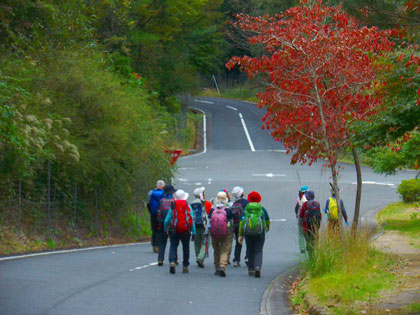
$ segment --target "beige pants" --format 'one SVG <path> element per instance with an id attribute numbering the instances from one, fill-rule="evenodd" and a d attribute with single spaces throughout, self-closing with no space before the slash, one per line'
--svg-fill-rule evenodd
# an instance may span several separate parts
<path id="1" fill-rule="evenodd" d="M 212 237 L 212 243 L 214 251 L 214 264 L 216 269 L 221 268 L 226 266 L 228 261 L 228 257 L 232 249 L 233 236 L 233 232 L 229 232 L 227 236 L 224 238 L 216 238 Z"/>

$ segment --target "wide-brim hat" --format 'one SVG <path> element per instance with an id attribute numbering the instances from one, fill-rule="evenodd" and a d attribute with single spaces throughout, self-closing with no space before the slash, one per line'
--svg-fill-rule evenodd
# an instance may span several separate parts
<path id="1" fill-rule="evenodd" d="M 253 191 L 249 193 L 247 198 L 249 202 L 255 202 L 259 203 L 260 202 L 262 198 L 260 194 L 258 192 L 254 191 Z"/>
<path id="2" fill-rule="evenodd" d="M 241 187 L 237 186 L 232 189 L 232 195 L 236 198 L 240 198 L 244 192 L 244 189 Z"/>
<path id="3" fill-rule="evenodd" d="M 176 191 L 174 196 L 176 200 L 187 200 L 189 196 L 190 195 L 186 192 L 180 189 Z"/>
<path id="4" fill-rule="evenodd" d="M 228 204 L 228 200 L 227 195 L 225 192 L 221 191 L 219 192 L 218 192 L 216 196 L 215 203 L 219 203 L 218 202 L 226 204 L 227 202 Z"/>

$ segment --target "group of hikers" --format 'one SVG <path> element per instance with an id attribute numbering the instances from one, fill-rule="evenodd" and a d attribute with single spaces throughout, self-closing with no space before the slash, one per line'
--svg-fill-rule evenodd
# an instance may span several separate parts
<path id="1" fill-rule="evenodd" d="M 233 241 L 235 237 L 235 243 L 233 263 L 233 267 L 239 267 L 243 241 L 245 238 L 246 246 L 245 262 L 248 267 L 248 274 L 257 278 L 261 277 L 262 258 L 265 235 L 270 227 L 270 219 L 266 210 L 261 204 L 261 195 L 255 191 L 250 192 L 246 199 L 244 189 L 238 186 L 233 188 L 231 194 L 226 190 L 221 190 L 211 202 L 206 200 L 205 187 L 198 187 L 193 191 L 194 199 L 190 204 L 187 200 L 190 194 L 180 189 L 176 190 L 173 185 L 165 183 L 160 179 L 156 184 L 156 188 L 149 192 L 147 206 L 150 213 L 152 232 L 152 244 L 154 252 L 158 252 L 158 266 L 163 266 L 168 236 L 170 241 L 169 260 L 169 272 L 175 275 L 178 262 L 177 249 L 181 241 L 183 251 L 182 272 L 187 274 L 190 257 L 190 239 L 194 242 L 197 266 L 204 269 L 204 261 L 208 254 L 209 243 L 213 245 L 215 274 L 222 277 L 226 277 L 226 266 L 230 264 Z"/>
<path id="2" fill-rule="evenodd" d="M 315 200 L 315 193 L 306 186 L 302 186 L 299 190 L 295 208 L 295 213 L 298 220 L 299 242 L 300 252 L 305 254 L 306 250 L 310 256 L 313 251 L 313 249 L 318 237 L 322 218 L 320 203 Z M 338 217 L 339 219 L 337 202 L 334 190 L 331 190 L 331 197 L 327 200 L 323 210 L 326 215 L 327 213 L 328 221 L 328 228 L 329 234 L 336 234 L 339 230 Z M 344 219 L 346 225 L 349 225 L 347 214 L 342 200 L 340 200 L 340 204 L 342 212 L 342 216 Z"/>
<path id="3" fill-rule="evenodd" d="M 261 272 L 265 234 L 270 230 L 270 219 L 266 209 L 261 204 L 261 195 L 255 191 L 250 192 L 245 199 L 244 188 L 237 186 L 233 188 L 231 194 L 226 190 L 220 190 L 212 201 L 206 200 L 205 187 L 198 187 L 193 191 L 194 199 L 190 204 L 187 200 L 190 194 L 180 189 L 176 190 L 173 185 L 167 184 L 162 180 L 158 180 L 155 188 L 149 192 L 147 206 L 150 213 L 153 251 L 158 253 L 158 266 L 163 266 L 168 237 L 170 241 L 169 260 L 169 272 L 175 275 L 178 262 L 177 249 L 181 242 L 183 251 L 182 272 L 187 274 L 190 258 L 190 241 L 194 242 L 197 267 L 204 268 L 204 261 L 208 254 L 209 243 L 213 245 L 214 257 L 215 275 L 226 277 L 226 266 L 230 264 L 233 241 L 235 239 L 233 266 L 239 268 L 243 241 L 245 239 L 246 247 L 245 261 L 250 276 L 261 277 Z M 320 203 L 315 200 L 315 193 L 306 186 L 302 186 L 299 190 L 295 208 L 295 213 L 298 220 L 299 244 L 301 253 L 307 252 L 310 256 L 317 239 L 322 217 Z M 335 195 L 332 189 L 332 196 L 327 200 L 323 211 L 328 215 L 328 228 L 331 233 L 336 233 L 338 229 L 338 208 Z M 343 201 L 339 200 L 345 224 L 349 225 Z"/>

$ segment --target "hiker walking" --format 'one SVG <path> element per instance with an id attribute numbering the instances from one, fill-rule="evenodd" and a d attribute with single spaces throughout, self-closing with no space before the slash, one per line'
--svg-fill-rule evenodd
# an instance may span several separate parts
<path id="1" fill-rule="evenodd" d="M 169 210 L 164 222 L 164 229 L 169 232 L 170 244 L 169 260 L 170 262 L 170 273 L 175 274 L 176 270 L 177 250 L 180 241 L 182 243 L 183 257 L 183 273 L 188 273 L 189 259 L 190 252 L 189 248 L 191 233 L 194 240 L 196 232 L 193 212 L 187 201 L 189 194 L 182 190 L 177 190 L 174 195 L 175 200 L 174 203 L 174 207 Z"/>
<path id="2" fill-rule="evenodd" d="M 302 186 L 298 192 L 298 196 L 295 207 L 295 213 L 296 217 L 298 220 L 298 238 L 300 251 L 301 253 L 305 253 L 306 242 L 305 239 L 304 230 L 302 224 L 302 220 L 299 216 L 300 209 L 301 209 L 303 205 L 307 200 L 305 194 L 308 190 L 308 186 Z"/>
<path id="3" fill-rule="evenodd" d="M 307 190 L 305 194 L 307 201 L 303 205 L 299 213 L 299 217 L 302 221 L 302 226 L 304 230 L 307 248 L 308 253 L 311 257 L 316 242 L 317 242 L 319 234 L 319 230 L 322 218 L 319 202 L 315 200 L 315 193 L 311 190 Z"/>
<path id="4" fill-rule="evenodd" d="M 327 198 L 326 204 L 324 209 L 324 213 L 326 213 L 328 218 L 328 229 L 329 235 L 337 234 L 339 233 L 338 214 L 338 208 L 335 193 L 332 189 L 331 191 L 331 196 L 328 200 Z M 345 209 L 344 204 L 342 199 L 340 199 L 340 203 L 342 212 L 342 216 L 344 219 L 346 225 L 348 226 L 349 224 L 347 214 Z"/>
<path id="5" fill-rule="evenodd" d="M 219 275 L 222 277 L 226 277 L 226 266 L 228 263 L 228 256 L 232 248 L 233 235 L 232 222 L 233 217 L 230 210 L 227 206 L 228 200 L 226 193 L 222 191 L 217 193 L 212 210 L 211 208 L 208 218 L 210 223 L 209 227 L 212 239 L 212 243 L 214 251 L 214 255 L 215 275 Z"/>
<path id="6" fill-rule="evenodd" d="M 153 252 L 157 253 L 159 248 L 158 245 L 158 227 L 159 223 L 157 217 L 157 212 L 160 205 L 160 201 L 162 198 L 164 193 L 163 190 L 165 183 L 163 180 L 158 180 L 156 183 L 156 188 L 152 190 L 148 193 L 147 207 L 149 211 L 150 215 L 150 221 L 152 233 L 152 237 L 151 244 L 153 248 Z"/>
<path id="7" fill-rule="evenodd" d="M 208 219 L 206 210 L 205 205 L 205 187 L 200 187 L 195 189 L 193 193 L 195 198 L 190 205 L 194 214 L 195 221 L 196 233 L 194 244 L 197 264 L 199 268 L 204 268 L 204 261 L 206 253 L 206 245 L 208 234 Z"/>
<path id="8" fill-rule="evenodd" d="M 244 236 L 247 245 L 248 263 L 248 272 L 249 276 L 254 276 L 258 278 L 261 276 L 261 271 L 263 256 L 263 248 L 265 240 L 265 233 L 270 229 L 270 219 L 266 210 L 260 203 L 262 198 L 258 192 L 252 191 L 248 196 L 249 203 L 246 207 L 240 223 L 239 232 L 239 242 L 242 243 Z"/>
<path id="9" fill-rule="evenodd" d="M 160 205 L 158 209 L 157 215 L 158 223 L 158 242 L 159 246 L 158 257 L 158 266 L 163 266 L 165 250 L 166 248 L 168 236 L 164 228 L 164 223 L 169 210 L 175 207 L 175 199 L 172 197 L 175 191 L 174 187 L 170 184 L 165 184 L 163 191 L 163 196 L 160 201 Z"/>
<path id="10" fill-rule="evenodd" d="M 248 205 L 249 201 L 244 198 L 244 188 L 237 186 L 232 189 L 232 195 L 235 199 L 232 206 L 231 205 L 231 210 L 233 218 L 234 227 L 235 245 L 234 252 L 233 267 L 240 267 L 240 260 L 242 245 L 238 240 L 239 236 L 239 228 L 240 222 L 244 212 L 245 207 Z"/>

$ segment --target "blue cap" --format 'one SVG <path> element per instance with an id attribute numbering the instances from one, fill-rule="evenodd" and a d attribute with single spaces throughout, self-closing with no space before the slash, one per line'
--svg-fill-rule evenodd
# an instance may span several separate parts
<path id="1" fill-rule="evenodd" d="M 308 186 L 305 185 L 301 187 L 300 190 L 300 191 L 304 193 L 309 189 Z"/>

